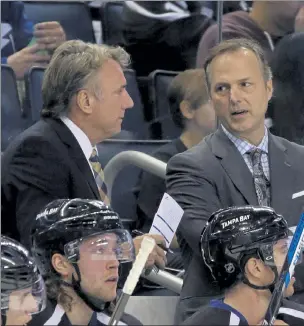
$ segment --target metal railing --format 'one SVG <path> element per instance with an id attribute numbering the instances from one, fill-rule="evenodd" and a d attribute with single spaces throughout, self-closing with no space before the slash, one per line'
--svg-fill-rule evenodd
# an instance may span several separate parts
<path id="1" fill-rule="evenodd" d="M 149 173 L 151 173 L 165 180 L 166 170 L 166 163 L 163 162 L 151 156 L 141 152 L 133 151 L 124 151 L 114 156 L 110 161 L 109 161 L 104 169 L 104 179 L 107 186 L 107 191 L 109 199 L 111 200 L 113 186 L 116 177 L 122 169 L 129 165 L 133 165 Z M 154 268 L 149 272 L 146 271 L 142 276 L 148 280 L 166 288 L 176 293 L 180 294 L 183 283 L 183 280 L 179 277 L 173 275 L 165 271 L 160 270 L 157 268 Z"/>
<path id="2" fill-rule="evenodd" d="M 107 195 L 111 201 L 112 191 L 113 185 L 116 177 L 123 168 L 128 165 L 133 165 L 138 167 L 145 171 L 153 174 L 165 180 L 166 170 L 166 163 L 163 162 L 151 156 L 141 152 L 135 151 L 123 151 L 116 155 L 109 161 L 104 169 L 104 179 L 107 186 Z"/>

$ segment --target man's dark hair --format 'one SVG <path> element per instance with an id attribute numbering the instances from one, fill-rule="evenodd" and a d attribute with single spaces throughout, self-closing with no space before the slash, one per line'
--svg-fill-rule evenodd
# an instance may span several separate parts
<path id="1" fill-rule="evenodd" d="M 204 69 L 206 74 L 207 85 L 210 91 L 211 80 L 210 77 L 210 66 L 213 60 L 217 57 L 226 53 L 233 53 L 238 51 L 242 49 L 246 49 L 252 51 L 255 55 L 259 62 L 261 67 L 265 82 L 266 82 L 272 79 L 272 73 L 269 65 L 266 59 L 263 51 L 260 45 L 256 42 L 252 40 L 243 38 L 232 39 L 226 40 L 220 43 L 216 46 L 211 49 L 207 58 L 204 65 Z"/>

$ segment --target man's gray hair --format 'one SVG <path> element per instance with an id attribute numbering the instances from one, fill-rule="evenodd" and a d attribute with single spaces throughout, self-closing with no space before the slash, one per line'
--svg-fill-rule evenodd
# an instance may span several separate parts
<path id="1" fill-rule="evenodd" d="M 243 38 L 238 38 L 234 39 L 226 40 L 220 43 L 216 46 L 211 49 L 208 57 L 205 62 L 204 67 L 206 73 L 207 85 L 210 92 L 211 82 L 210 67 L 213 60 L 217 57 L 223 54 L 236 52 L 242 49 L 246 49 L 251 51 L 254 53 L 260 64 L 265 82 L 266 82 L 272 79 L 272 74 L 271 69 L 266 59 L 263 51 L 259 44 L 252 40 L 247 39 Z"/>
<path id="2" fill-rule="evenodd" d="M 85 87 L 92 82 L 97 72 L 108 59 L 113 59 L 124 69 L 128 67 L 130 63 L 130 55 L 122 48 L 118 46 L 116 47 L 87 43 L 80 40 L 72 40 L 64 43 L 56 49 L 48 66 L 45 72 L 42 87 L 43 106 L 42 117 L 58 117 L 62 114 L 66 114 L 69 110 L 72 97 L 81 89 Z M 93 86 L 93 91 L 99 96 L 99 90 Z"/>

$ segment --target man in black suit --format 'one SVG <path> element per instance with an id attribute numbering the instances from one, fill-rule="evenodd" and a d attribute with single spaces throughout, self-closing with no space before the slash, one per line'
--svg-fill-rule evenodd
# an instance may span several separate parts
<path id="1" fill-rule="evenodd" d="M 57 48 L 45 73 L 43 82 L 42 91 L 44 106 L 42 112 L 42 119 L 30 128 L 21 134 L 11 143 L 2 156 L 1 193 L 2 233 L 21 241 L 25 246 L 30 247 L 30 230 L 36 215 L 45 205 L 57 198 L 72 198 L 101 199 L 107 204 L 106 186 L 103 181 L 103 173 L 99 163 L 95 145 L 105 139 L 119 132 L 126 109 L 133 107 L 133 102 L 126 89 L 126 81 L 123 70 L 129 63 L 130 59 L 129 54 L 119 47 L 111 47 L 104 45 L 91 44 L 77 40 L 66 42 Z M 165 259 L 164 253 L 157 245 L 148 264 L 157 263 L 163 267 Z M 142 238 L 135 238 L 135 247 L 139 248 Z M 156 243 L 162 243 L 161 237 L 155 236 Z"/>
<path id="2" fill-rule="evenodd" d="M 193 148 L 172 158 L 168 163 L 167 176 L 167 191 L 181 205 L 185 212 L 179 228 L 177 236 L 185 259 L 186 271 L 177 318 L 184 320 L 213 297 L 221 294 L 207 277 L 205 267 L 199 257 L 200 253 L 199 244 L 201 234 L 206 222 L 212 213 L 221 208 L 243 205 L 257 205 L 270 206 L 287 219 L 290 226 L 296 225 L 304 206 L 304 147 L 275 136 L 269 133 L 264 124 L 268 102 L 272 95 L 271 71 L 259 46 L 252 41 L 243 39 L 233 39 L 220 44 L 212 50 L 205 66 L 206 75 L 211 98 L 220 123 L 219 129 Z M 296 273 L 296 298 L 304 304 L 304 272 Z"/>

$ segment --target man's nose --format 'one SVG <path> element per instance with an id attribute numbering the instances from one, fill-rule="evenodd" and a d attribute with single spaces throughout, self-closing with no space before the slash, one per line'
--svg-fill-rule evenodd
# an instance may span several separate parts
<path id="1" fill-rule="evenodd" d="M 232 86 L 234 87 L 231 87 L 229 95 L 230 97 L 230 101 L 233 103 L 237 103 L 241 101 L 241 93 L 240 89 L 236 86 Z"/>
<path id="2" fill-rule="evenodd" d="M 114 256 L 111 260 L 109 260 L 107 265 L 108 269 L 118 269 L 119 267 L 119 261 L 116 256 L 115 254 L 115 258 Z"/>
<path id="3" fill-rule="evenodd" d="M 124 108 L 127 109 L 132 108 L 134 106 L 134 102 L 132 98 L 131 97 L 127 91 L 126 94 L 126 100 L 125 98 Z"/>
<path id="4" fill-rule="evenodd" d="M 39 299 L 32 295 L 30 295 L 27 299 L 25 304 L 26 306 L 25 308 L 27 312 L 32 313 L 37 313 L 38 311 L 38 301 Z"/>

